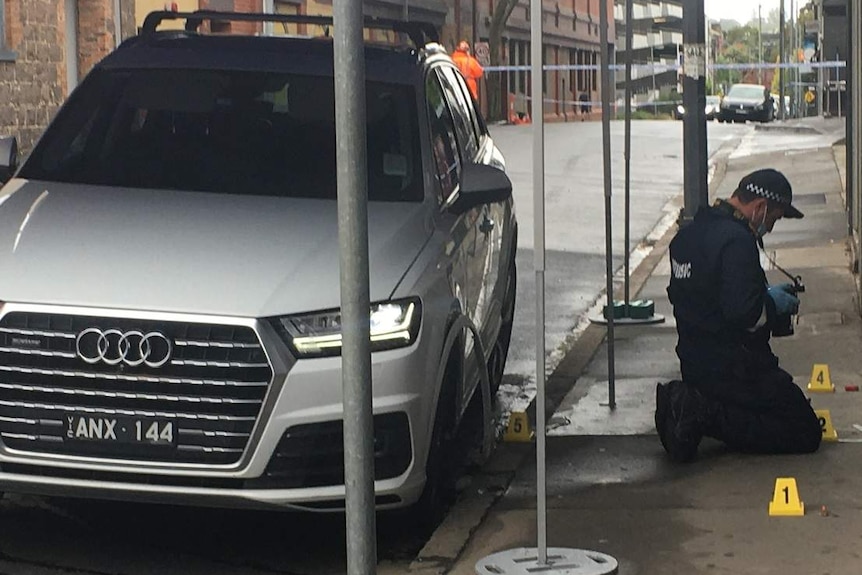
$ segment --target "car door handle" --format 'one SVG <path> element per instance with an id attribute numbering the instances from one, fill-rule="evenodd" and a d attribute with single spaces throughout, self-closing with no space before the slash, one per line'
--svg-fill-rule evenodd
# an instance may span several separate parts
<path id="1" fill-rule="evenodd" d="M 485 217 L 483 221 L 480 225 L 480 231 L 484 234 L 489 234 L 494 230 L 495 226 L 495 222 L 489 218 Z"/>

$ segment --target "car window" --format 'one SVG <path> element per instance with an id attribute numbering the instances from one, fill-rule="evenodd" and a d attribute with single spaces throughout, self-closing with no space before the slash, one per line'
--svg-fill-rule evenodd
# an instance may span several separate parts
<path id="1" fill-rule="evenodd" d="M 282 73 L 194 70 L 97 70 L 89 76 L 45 134 L 22 169 L 22 177 L 61 182 L 235 194 L 336 199 L 336 180 L 334 88 L 333 77 Z M 370 81 L 366 87 L 366 109 L 368 194 L 370 201 L 423 201 L 424 195 L 421 180 L 417 109 L 413 87 Z"/>
<path id="2" fill-rule="evenodd" d="M 446 101 L 442 86 L 436 73 L 432 72 L 428 74 L 426 81 L 426 93 L 430 126 L 431 146 L 436 177 L 440 185 L 440 202 L 445 202 L 458 188 L 461 170 L 461 160 L 457 144 L 455 123 Z"/>
<path id="3" fill-rule="evenodd" d="M 759 86 L 745 85 L 733 85 L 728 93 L 728 96 L 733 98 L 752 99 L 764 98 L 768 97 L 768 91 Z"/>
<path id="4" fill-rule="evenodd" d="M 444 68 L 444 74 L 454 88 L 456 93 L 458 106 L 464 115 L 470 122 L 474 136 L 478 143 L 485 132 L 484 124 L 480 120 L 473 99 L 469 92 L 465 82 L 463 76 L 451 68 Z"/>
<path id="5" fill-rule="evenodd" d="M 478 140 L 473 123 L 469 114 L 469 105 L 455 83 L 454 72 L 450 69 L 440 69 L 441 77 L 441 83 L 453 114 L 457 137 L 464 155 L 465 159 L 471 160 L 475 159 L 478 149 Z"/>

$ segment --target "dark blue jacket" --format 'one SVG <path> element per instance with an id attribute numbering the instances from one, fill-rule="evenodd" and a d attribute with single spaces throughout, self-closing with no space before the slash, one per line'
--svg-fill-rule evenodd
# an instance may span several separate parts
<path id="1" fill-rule="evenodd" d="M 765 370 L 777 367 L 778 363 L 769 346 L 770 326 L 776 317 L 774 304 L 767 294 L 767 281 L 759 259 L 757 240 L 744 217 L 728 203 L 719 200 L 714 206 L 699 209 L 692 223 L 679 231 L 670 244 L 671 276 L 668 293 L 674 312 L 679 336 L 677 350 L 684 379 L 695 379 L 694 383 L 708 384 L 714 381 L 738 381 L 755 379 Z"/>

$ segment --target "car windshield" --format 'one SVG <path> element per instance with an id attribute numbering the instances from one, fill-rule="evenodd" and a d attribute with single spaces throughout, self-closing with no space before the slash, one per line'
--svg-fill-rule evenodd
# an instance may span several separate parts
<path id="1" fill-rule="evenodd" d="M 706 99 L 706 104 L 711 105 L 715 105 L 719 103 L 721 99 L 717 96 L 707 96 Z"/>
<path id="2" fill-rule="evenodd" d="M 332 77 L 277 73 L 195 70 L 95 70 L 75 92 L 22 167 L 21 178 L 85 184 L 288 197 L 335 199 L 336 195 L 334 84 Z M 415 94 L 411 86 L 369 82 L 366 87 L 368 192 L 370 201 L 419 201 L 423 199 Z"/>
<path id="3" fill-rule="evenodd" d="M 763 99 L 764 89 L 759 86 L 735 85 L 731 87 L 727 97 L 745 99 Z"/>

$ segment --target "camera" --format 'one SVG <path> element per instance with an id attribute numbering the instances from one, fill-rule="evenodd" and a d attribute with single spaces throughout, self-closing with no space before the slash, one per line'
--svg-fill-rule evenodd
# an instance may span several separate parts
<path id="1" fill-rule="evenodd" d="M 786 314 L 777 317 L 772 328 L 771 333 L 772 337 L 781 337 L 792 336 L 794 333 L 795 314 Z M 806 291 L 801 276 L 796 276 L 791 278 L 793 281 L 793 288 L 791 291 L 794 295 Z"/>

